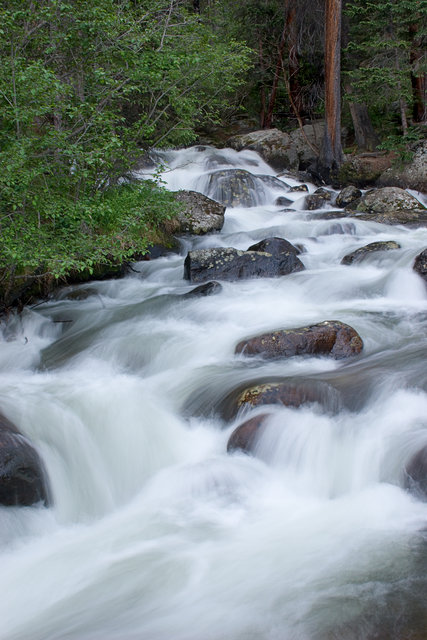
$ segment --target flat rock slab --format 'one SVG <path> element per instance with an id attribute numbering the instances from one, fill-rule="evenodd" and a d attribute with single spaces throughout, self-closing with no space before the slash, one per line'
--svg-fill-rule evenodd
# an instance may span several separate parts
<path id="1" fill-rule="evenodd" d="M 326 355 L 338 359 L 345 358 L 359 354 L 363 347 L 363 342 L 360 336 L 352 327 L 338 321 L 325 321 L 314 325 L 292 329 L 279 330 L 262 334 L 242 341 L 236 346 L 235 353 L 247 356 L 254 356 L 261 355 L 265 358 L 272 359 L 302 355 Z"/>
<path id="2" fill-rule="evenodd" d="M 22 435 L 12 423 L 3 416 L 0 416 L 0 504 L 7 506 L 28 506 L 38 503 L 43 503 L 46 507 L 49 502 L 49 491 L 46 474 L 40 457 L 29 441 Z"/>
<path id="3" fill-rule="evenodd" d="M 223 280 L 234 281 L 240 279 L 260 277 L 276 277 L 303 270 L 304 266 L 294 251 L 287 251 L 281 252 L 276 256 L 266 251 L 243 251 L 232 248 L 215 248 L 190 251 L 187 256 L 184 263 L 184 278 L 193 282 L 206 282 L 212 280 Z"/>
<path id="4" fill-rule="evenodd" d="M 382 242 L 374 242 L 359 248 L 343 257 L 340 263 L 344 265 L 349 265 L 355 263 L 361 262 L 366 256 L 376 252 L 387 251 L 393 250 L 401 248 L 401 245 L 394 241 L 386 241 Z"/>

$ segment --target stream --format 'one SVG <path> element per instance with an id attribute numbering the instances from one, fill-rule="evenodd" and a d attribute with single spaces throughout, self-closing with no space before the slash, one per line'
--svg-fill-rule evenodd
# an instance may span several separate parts
<path id="1" fill-rule="evenodd" d="M 280 186 L 301 184 L 286 174 L 254 190 L 252 206 L 228 207 L 221 233 L 180 238 L 180 252 L 137 263 L 125 278 L 73 286 L 0 325 L 0 409 L 34 444 L 45 463 L 53 496 L 52 507 L 0 507 L 0 640 L 419 640 L 427 638 L 427 504 L 404 490 L 404 464 L 427 443 L 427 289 L 412 267 L 415 256 L 427 246 L 427 229 L 392 226 L 351 218 L 327 219 L 324 214 L 337 209 L 330 204 L 314 212 L 304 209 L 305 193 Z M 183 297 L 196 286 L 183 278 L 185 255 L 192 249 L 227 247 L 242 249 L 271 236 L 283 237 L 303 249 L 299 257 L 306 269 L 286 276 L 222 282 L 222 291 L 209 297 Z M 297 408 L 274 405 L 254 456 L 226 450 L 232 431 L 258 408 L 225 418 L 219 407 L 228 393 L 247 383 L 282 378 L 320 383 L 340 398 L 334 411 L 310 403 Z M 365 342 L 361 355 L 344 360 L 303 356 L 268 361 L 234 354 L 235 345 L 245 338 L 273 329 L 298 327 L 335 319 L 353 326 Z M 210 172 L 238 168 L 259 176 L 278 176 L 255 152 L 196 147 L 158 153 L 160 176 L 169 189 L 194 189 L 212 197 Z M 402 249 L 372 254 L 356 265 L 341 265 L 341 257 L 370 242 L 396 240 Z M 292 200 L 286 207 L 275 202 L 280 195 Z"/>

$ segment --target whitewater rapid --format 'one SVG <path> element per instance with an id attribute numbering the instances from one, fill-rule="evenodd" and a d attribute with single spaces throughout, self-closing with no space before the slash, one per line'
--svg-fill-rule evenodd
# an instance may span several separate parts
<path id="1" fill-rule="evenodd" d="M 349 640 L 422 638 L 427 625 L 427 506 L 403 489 L 404 464 L 427 442 L 427 295 L 424 283 L 411 268 L 416 255 L 427 246 L 427 231 L 348 218 L 333 220 L 321 218 L 333 205 L 314 212 L 304 209 L 304 192 L 285 193 L 292 201 L 286 211 L 274 202 L 283 191 L 267 184 L 260 205 L 227 209 L 221 233 L 181 239 L 181 252 L 138 264 L 124 279 L 89 283 L 64 290 L 48 301 L 3 322 L 0 343 L 0 410 L 33 442 L 47 466 L 53 497 L 53 507 L 0 507 L 0 639 L 5 640 Z M 227 420 L 217 410 L 223 398 L 238 385 L 268 377 L 321 380 L 337 389 L 342 402 L 335 412 L 316 406 L 274 407 L 254 456 L 226 452 L 228 438 L 243 416 Z M 199 298 L 181 297 L 195 286 L 183 279 L 183 261 L 189 249 L 212 247 L 246 249 L 256 241 L 276 235 L 304 248 L 300 256 L 307 270 L 279 278 L 224 282 L 220 294 Z M 365 341 L 363 355 L 348 361 L 308 357 L 269 362 L 233 354 L 238 341 L 269 329 L 299 327 L 325 320 L 339 320 L 353 326 Z M 242 168 L 256 175 L 277 175 L 255 152 L 197 147 L 179 151 L 159 152 L 160 176 L 170 190 L 191 189 L 206 193 L 211 169 Z M 343 256 L 361 246 L 380 240 L 395 240 L 402 249 L 369 256 L 364 262 L 350 267 L 339 264 Z M 280 177 L 290 186 L 300 184 L 292 176 Z"/>

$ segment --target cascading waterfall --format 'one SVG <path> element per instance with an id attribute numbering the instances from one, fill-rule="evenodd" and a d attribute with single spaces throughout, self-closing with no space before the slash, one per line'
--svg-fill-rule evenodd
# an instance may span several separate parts
<path id="1" fill-rule="evenodd" d="M 246 193 L 253 200 L 227 208 L 223 230 L 220 234 L 182 239 L 182 252 L 135 265 L 125 279 L 90 283 L 72 288 L 4 323 L 0 353 L 0 409 L 35 445 L 46 465 L 53 495 L 53 507 L 0 507 L 0 546 L 1 560 L 0 639 L 5 640 L 345 640 L 425 638 L 427 582 L 427 505 L 403 488 L 403 470 L 410 457 L 427 443 L 427 296 L 423 282 L 412 270 L 413 259 L 427 244 L 427 229 L 384 225 L 357 219 L 330 220 L 322 216 L 332 205 L 315 212 L 304 209 L 305 193 L 287 189 L 300 183 L 289 176 L 279 177 L 255 152 L 198 147 L 158 153 L 162 179 L 170 189 L 193 189 L 212 196 L 212 172 L 224 177 L 233 168 L 250 177 Z M 276 235 L 304 248 L 300 256 L 307 270 L 281 277 L 224 282 L 220 293 L 207 297 L 182 297 L 195 286 L 183 279 L 183 262 L 188 249 L 214 247 L 248 248 L 252 243 Z M 230 391 L 245 383 L 284 377 L 294 380 L 307 379 L 335 392 L 329 406 L 273 407 L 253 456 L 226 452 L 228 437 L 243 418 L 241 412 L 227 419 L 218 407 Z M 246 337 L 277 328 L 298 327 L 332 319 L 350 324 L 364 338 L 363 355 L 341 362 L 322 357 L 299 357 L 271 361 L 234 355 L 235 345 Z M 340 265 L 341 257 L 361 246 L 378 240 L 396 240 L 400 251 L 374 254 L 355 266 Z M 288 207 L 274 203 L 282 195 L 291 201 Z"/>

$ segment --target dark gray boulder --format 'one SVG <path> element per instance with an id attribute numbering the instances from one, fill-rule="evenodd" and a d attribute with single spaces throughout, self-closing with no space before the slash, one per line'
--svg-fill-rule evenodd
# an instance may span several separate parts
<path id="1" fill-rule="evenodd" d="M 184 261 L 184 277 L 192 282 L 205 282 L 216 279 L 233 281 L 240 279 L 259 277 L 276 277 L 303 270 L 304 266 L 297 256 L 295 251 L 278 251 L 275 256 L 271 252 L 254 250 L 242 251 L 232 248 L 216 248 L 190 251 Z"/>
<path id="2" fill-rule="evenodd" d="M 359 354 L 363 347 L 363 342 L 358 333 L 350 326 L 338 321 L 326 321 L 314 325 L 293 329 L 279 330 L 266 333 L 242 341 L 236 346 L 235 353 L 250 356 L 262 355 L 264 358 L 271 359 L 296 356 L 297 355 L 327 355 L 337 359 L 345 358 Z"/>
<path id="3" fill-rule="evenodd" d="M 427 284 L 427 249 L 424 249 L 415 259 L 414 263 L 413 268 L 424 280 Z"/>
<path id="4" fill-rule="evenodd" d="M 50 503 L 48 481 L 42 460 L 34 448 L 30 443 L 9 420 L 0 415 L 0 504 L 7 506 L 28 506 L 38 503 L 42 503 L 46 506 Z"/>
<path id="5" fill-rule="evenodd" d="M 277 258 L 282 255 L 294 254 L 297 255 L 301 253 L 300 250 L 285 239 L 277 237 L 269 237 L 255 244 L 250 246 L 246 251 L 256 251 L 267 252 L 271 254 Z"/>
<path id="6" fill-rule="evenodd" d="M 384 251 L 396 250 L 401 248 L 401 245 L 394 241 L 384 241 L 380 242 L 374 242 L 359 248 L 343 257 L 340 264 L 348 265 L 361 262 L 365 257 L 373 253 Z"/>

